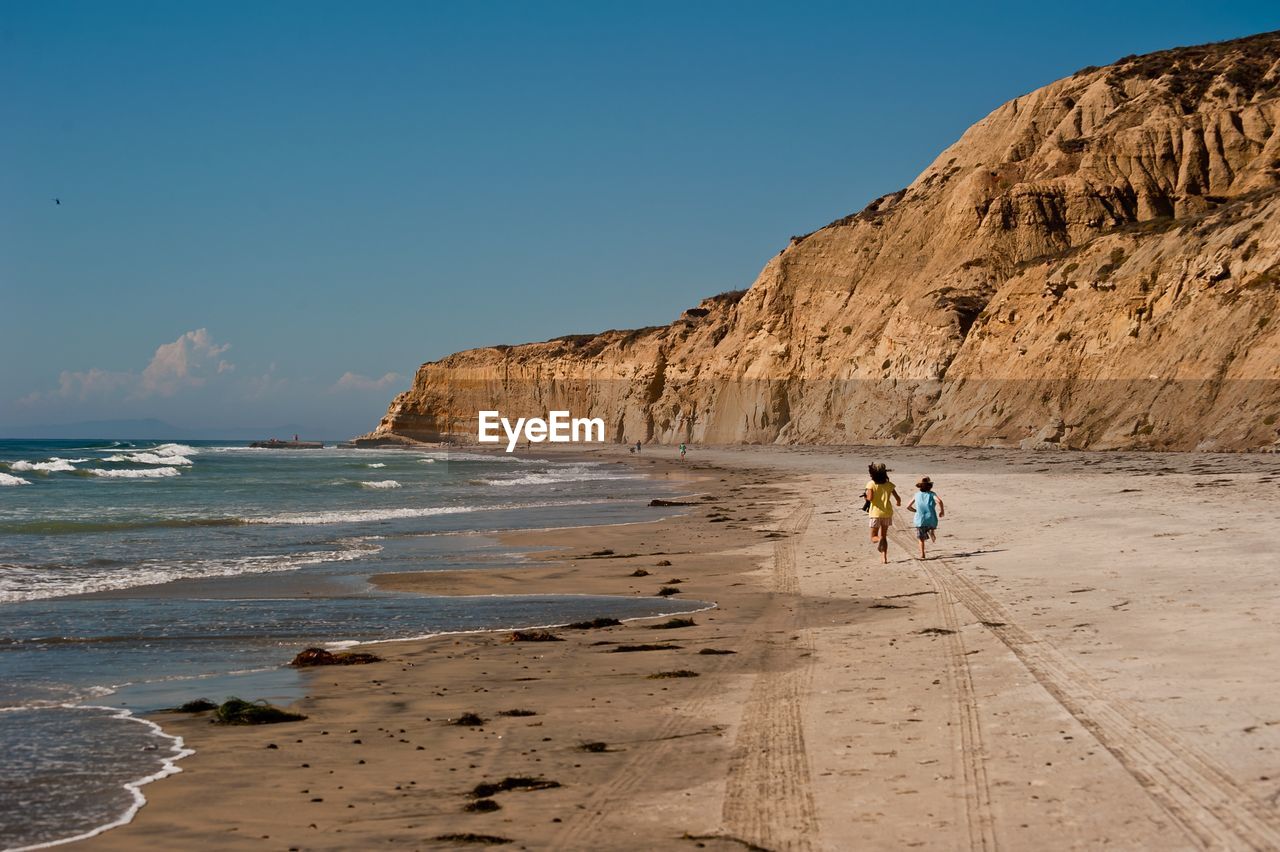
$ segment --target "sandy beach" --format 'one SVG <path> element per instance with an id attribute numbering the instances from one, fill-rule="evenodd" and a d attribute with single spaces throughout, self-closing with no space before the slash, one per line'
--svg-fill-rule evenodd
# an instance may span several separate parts
<path id="1" fill-rule="evenodd" d="M 1280 610 L 1274 575 L 1280 527 L 1272 511 L 1280 465 L 1275 456 L 1040 453 L 942 448 L 695 448 L 682 468 L 670 449 L 596 452 L 661 476 L 690 476 L 685 513 L 654 523 L 520 533 L 510 542 L 535 549 L 527 566 L 381 576 L 380 586 L 431 595 L 566 593 L 653 595 L 665 586 L 717 606 L 690 616 L 693 625 L 662 628 L 664 617 L 597 629 L 554 629 L 558 641 L 509 641 L 510 634 L 475 634 L 369 646 L 384 662 L 310 672 L 305 721 L 260 727 L 221 727 L 201 717 L 160 714 L 154 718 L 196 750 L 176 775 L 143 788 L 148 802 L 132 823 L 81 844 L 91 849 L 457 849 L 499 845 L 515 849 L 1248 849 L 1280 848 L 1280 697 L 1273 675 L 1280 660 Z M 948 510 L 928 560 L 918 560 L 908 513 L 898 513 L 886 567 L 869 544 L 859 496 L 870 460 L 887 461 L 906 505 L 919 475 L 931 474 Z M 532 789 L 476 790 L 520 778 Z M 481 724 L 453 724 L 471 712 Z"/>

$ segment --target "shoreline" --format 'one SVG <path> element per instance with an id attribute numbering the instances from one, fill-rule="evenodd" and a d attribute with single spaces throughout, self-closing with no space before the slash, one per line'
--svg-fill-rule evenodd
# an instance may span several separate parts
<path id="1" fill-rule="evenodd" d="M 827 448 L 695 450 L 682 471 L 706 476 L 711 499 L 661 522 L 508 534 L 523 545 L 546 547 L 512 568 L 379 576 L 382 586 L 431 594 L 580 591 L 589 594 L 650 594 L 671 577 L 686 596 L 717 602 L 686 626 L 656 632 L 644 623 L 557 633 L 563 642 L 511 643 L 491 632 L 383 643 L 385 663 L 308 673 L 307 721 L 263 728 L 214 728 L 202 720 L 164 716 L 164 726 L 198 749 L 183 772 L 148 790 L 150 802 L 131 823 L 86 842 L 103 849 L 167 848 L 175 842 L 233 848 L 338 849 L 388 844 L 457 849 L 460 835 L 510 839 L 509 849 L 636 848 L 952 848 L 967 836 L 1054 849 L 1098 844 L 1195 849 L 1194 825 L 1207 824 L 1239 841 L 1270 840 L 1276 821 L 1259 809 L 1274 789 L 1267 770 L 1280 748 L 1280 697 L 1252 674 L 1276 662 L 1277 628 L 1265 619 L 1277 523 L 1235 518 L 1226 507 L 1273 492 L 1280 464 L 1255 458 L 1126 454 L 1108 459 L 994 451 L 874 451 L 907 483 L 906 470 L 933 473 L 950 511 L 929 562 L 904 555 L 902 516 L 884 569 L 865 539 L 865 519 L 848 498 L 862 485 L 865 451 L 831 452 Z M 556 781 L 557 787 L 485 795 L 498 809 L 467 812 L 472 787 L 510 777 Z M 1213 796 L 1188 801 L 1168 773 L 1190 778 Z M 1211 516 L 1230 534 L 1179 539 Z M 619 644 L 676 645 L 666 650 L 616 654 Z M 466 712 L 485 719 L 475 728 L 448 724 Z M 1140 762 L 1170 742 L 1166 765 Z M 700 675 L 650 680 L 650 675 L 683 670 Z M 1189 754 L 1204 756 L 1209 775 L 1186 762 Z M 534 710 L 532 717 L 496 715 L 512 708 Z"/>

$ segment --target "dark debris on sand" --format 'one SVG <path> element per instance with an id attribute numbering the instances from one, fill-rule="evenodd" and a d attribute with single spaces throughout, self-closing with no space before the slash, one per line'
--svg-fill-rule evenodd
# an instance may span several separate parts
<path id="1" fill-rule="evenodd" d="M 499 782 L 487 782 L 476 785 L 471 792 L 471 796 L 476 799 L 490 798 L 497 793 L 520 790 L 527 791 L 558 788 L 562 786 L 559 782 L 552 780 L 535 777 L 512 777 L 508 776 Z"/>
<path id="2" fill-rule="evenodd" d="M 466 843 L 489 845 L 504 845 L 514 842 L 511 838 L 467 832 L 465 833 L 453 833 L 438 835 L 434 839 L 441 842 Z"/>
<path id="3" fill-rule="evenodd" d="M 214 702 L 206 698 L 194 699 L 176 707 L 170 712 L 189 713 L 198 713 L 205 712 L 216 709 L 218 705 Z"/>
<path id="4" fill-rule="evenodd" d="M 548 630 L 528 630 L 526 631 L 513 631 L 508 638 L 508 642 L 542 642 L 565 641 Z"/>
<path id="5" fill-rule="evenodd" d="M 675 670 L 671 671 L 665 671 L 656 673 L 648 676 L 648 679 L 661 679 L 684 678 L 699 677 L 700 673 L 690 670 Z"/>
<path id="6" fill-rule="evenodd" d="M 371 653 L 363 652 L 332 652 L 319 648 L 308 648 L 295 656 L 290 665 L 294 667 L 303 667 L 333 665 L 353 665 L 380 662 L 381 658 Z"/>
<path id="7" fill-rule="evenodd" d="M 672 618 L 667 621 L 662 623 L 649 626 L 649 629 L 676 629 L 696 626 L 696 622 L 692 619 L 688 618 Z"/>
<path id="8" fill-rule="evenodd" d="M 269 724 L 305 720 L 307 716 L 278 708 L 263 701 L 251 702 L 232 697 L 216 708 L 211 721 L 218 724 L 239 725 L 248 725 Z"/>
<path id="9" fill-rule="evenodd" d="M 564 629 L 582 630 L 591 629 L 597 629 L 616 626 L 620 626 L 622 622 L 616 618 L 598 617 L 590 620 L 576 622 L 564 625 Z"/>
<path id="10" fill-rule="evenodd" d="M 611 649 L 610 653 L 640 652 L 651 651 L 674 650 L 679 650 L 681 646 L 670 644 L 621 644 Z"/>

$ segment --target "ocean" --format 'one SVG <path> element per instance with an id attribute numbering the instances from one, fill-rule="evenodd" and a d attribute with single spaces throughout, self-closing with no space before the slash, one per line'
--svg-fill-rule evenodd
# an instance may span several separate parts
<path id="1" fill-rule="evenodd" d="M 500 543 L 498 531 L 648 521 L 674 510 L 649 508 L 652 497 L 674 495 L 676 487 L 614 463 L 549 461 L 517 456 L 398 450 L 263 450 L 214 442 L 96 441 L 0 441 L 0 755 L 0 849 L 54 846 L 128 821 L 144 800 L 144 784 L 179 769 L 186 745 L 139 715 L 201 697 L 219 701 L 229 696 L 287 702 L 303 696 L 303 677 L 284 665 L 302 647 L 412 638 L 446 632 L 538 626 L 601 616 L 627 618 L 687 612 L 707 605 L 696 601 L 573 595 L 430 597 L 379 591 L 367 579 L 379 573 L 516 566 L 528 555 Z"/>

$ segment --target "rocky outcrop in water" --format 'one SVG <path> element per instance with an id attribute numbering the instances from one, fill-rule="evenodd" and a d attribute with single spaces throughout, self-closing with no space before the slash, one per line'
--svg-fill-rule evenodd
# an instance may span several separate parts
<path id="1" fill-rule="evenodd" d="M 1083 448 L 1250 449 L 1274 447 L 1280 430 L 1280 32 L 1123 59 L 1105 68 L 1089 68 L 1005 104 L 970 128 L 909 186 L 813 233 L 792 238 L 747 290 L 708 298 L 667 326 L 470 350 L 424 365 L 367 440 L 474 439 L 477 409 L 499 409 L 508 417 L 542 415 L 555 408 L 603 418 L 614 441 L 904 443 Z"/>

